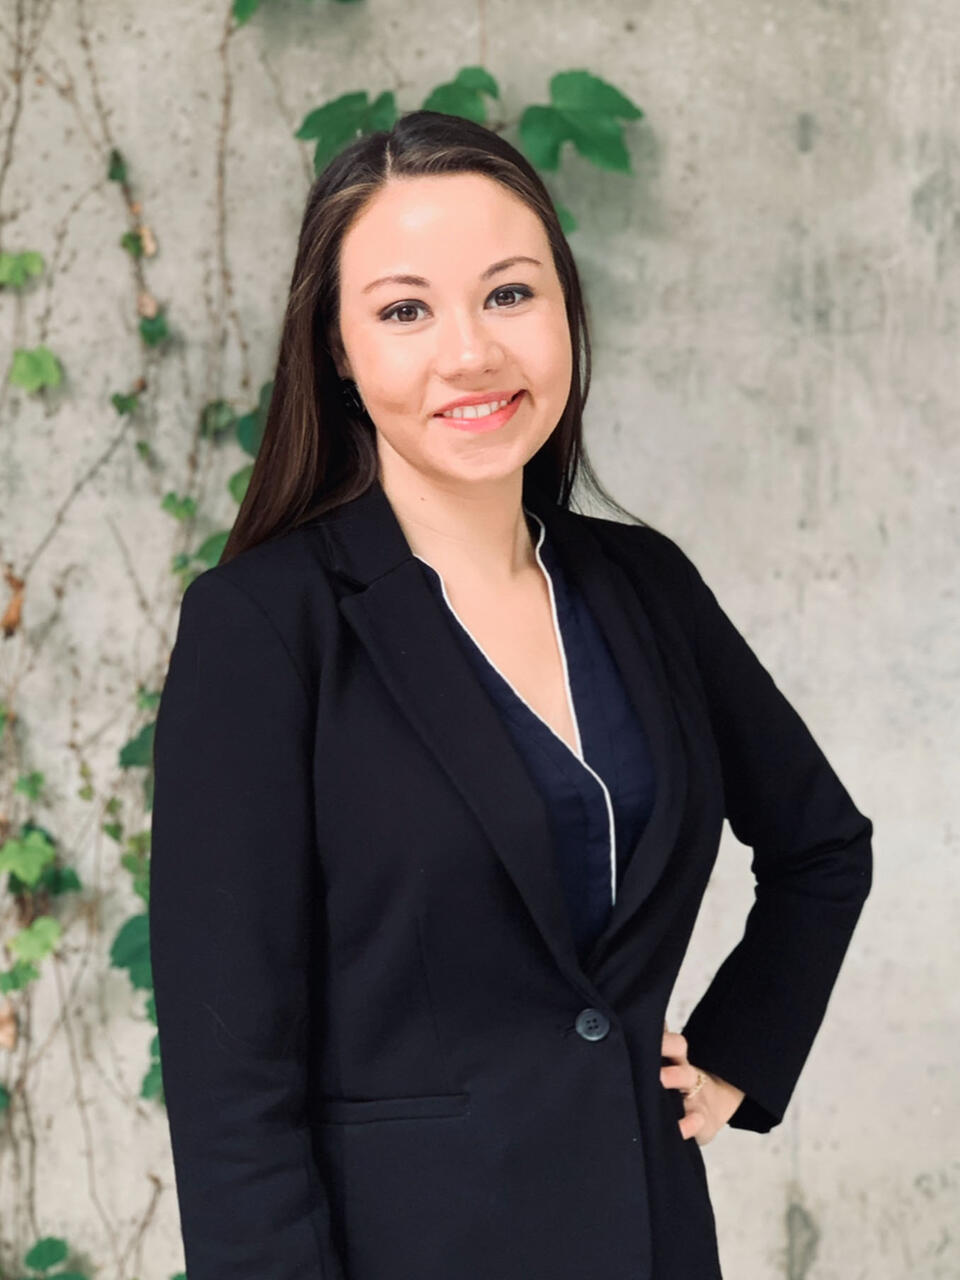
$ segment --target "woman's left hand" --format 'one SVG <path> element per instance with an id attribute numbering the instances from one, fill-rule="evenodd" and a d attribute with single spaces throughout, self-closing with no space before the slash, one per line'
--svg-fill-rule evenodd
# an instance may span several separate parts
<path id="1" fill-rule="evenodd" d="M 660 1076 L 662 1087 L 679 1089 L 683 1097 L 686 1115 L 677 1122 L 684 1140 L 694 1136 L 699 1146 L 705 1145 L 725 1126 L 740 1104 L 745 1095 L 744 1091 L 711 1073 L 703 1071 L 705 1078 L 701 1087 L 692 1097 L 683 1092 L 696 1087 L 698 1068 L 687 1059 L 687 1041 L 682 1034 L 669 1032 L 665 1021 L 662 1042 L 662 1056 L 673 1059 L 672 1065 L 661 1067 Z"/>

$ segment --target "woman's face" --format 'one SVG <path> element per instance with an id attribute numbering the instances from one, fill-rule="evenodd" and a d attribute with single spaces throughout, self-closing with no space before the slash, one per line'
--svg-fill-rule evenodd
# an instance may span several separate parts
<path id="1" fill-rule="evenodd" d="M 563 294 L 544 228 L 536 214 L 514 195 L 485 175 L 467 173 L 392 180 L 376 195 L 345 234 L 341 252 L 340 334 L 346 359 L 337 362 L 340 375 L 353 378 L 376 428 L 378 452 L 385 471 L 404 471 L 404 463 L 442 487 L 501 479 L 520 470 L 551 434 L 567 402 L 572 378 L 572 350 Z M 489 399 L 502 399 L 523 391 L 509 417 L 456 421 L 436 415 L 451 401 L 478 393 Z"/>

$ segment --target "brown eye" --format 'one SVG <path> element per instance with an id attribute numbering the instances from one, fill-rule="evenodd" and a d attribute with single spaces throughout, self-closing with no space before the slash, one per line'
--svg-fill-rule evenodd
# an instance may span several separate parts
<path id="1" fill-rule="evenodd" d="M 380 314 L 380 320 L 387 322 L 396 319 L 398 325 L 403 326 L 411 322 L 401 318 L 401 313 L 422 310 L 426 306 L 421 302 L 407 301 L 395 304 Z M 489 295 L 490 299 L 506 295 L 512 295 L 521 302 L 533 296 L 533 290 L 523 284 L 516 286 L 500 286 Z M 493 309 L 510 309 L 518 303 L 514 302 L 506 306 L 498 306 Z M 419 318 L 414 314 L 413 320 Z"/>
<path id="2" fill-rule="evenodd" d="M 498 296 L 504 294 L 512 294 L 519 298 L 521 301 L 532 296 L 532 291 L 524 286 L 503 286 L 496 290 L 493 296 Z"/>
<path id="3" fill-rule="evenodd" d="M 423 304 L 411 302 L 404 302 L 406 303 L 397 304 L 380 315 L 382 320 L 388 320 L 392 318 L 394 314 L 403 311 L 415 310 L 422 307 Z"/>

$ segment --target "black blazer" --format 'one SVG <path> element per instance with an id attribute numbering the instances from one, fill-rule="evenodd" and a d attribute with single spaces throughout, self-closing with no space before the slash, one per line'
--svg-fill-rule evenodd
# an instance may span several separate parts
<path id="1" fill-rule="evenodd" d="M 593 610 L 650 736 L 659 786 L 653 815 L 632 852 L 608 926 L 581 967 L 554 866 L 544 805 L 409 546 L 379 482 L 356 500 L 201 574 L 186 590 L 155 730 L 150 912 L 152 960 L 163 1078 L 189 1280 L 714 1280 L 721 1275 L 704 1161 L 697 1140 L 681 1138 L 682 1096 L 659 1083 L 664 1014 L 717 853 L 723 819 L 752 851 L 757 893 L 739 940 L 682 1028 L 690 1060 L 747 1092 L 730 1125 L 763 1133 L 780 1121 L 818 1029 L 872 878 L 871 829 L 807 729 L 676 543 L 653 529 L 570 512 L 536 494 L 526 495 Z"/>

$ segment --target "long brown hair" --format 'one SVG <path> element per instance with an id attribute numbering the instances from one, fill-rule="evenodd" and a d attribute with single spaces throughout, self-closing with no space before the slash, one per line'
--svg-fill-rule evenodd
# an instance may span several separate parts
<path id="1" fill-rule="evenodd" d="M 575 482 L 580 478 L 605 506 L 634 522 L 637 518 L 615 501 L 601 484 L 587 456 L 582 437 L 582 417 L 590 381 L 590 347 L 584 300 L 574 259 L 546 187 L 524 156 L 495 132 L 468 119 L 429 110 L 416 110 L 400 117 L 392 127 L 357 138 L 338 153 L 317 176 L 307 198 L 279 345 L 273 388 L 263 434 L 246 492 L 220 559 L 221 563 L 270 537 L 277 536 L 363 493 L 379 474 L 375 429 L 368 415 L 352 413 L 344 404 L 334 355 L 343 355 L 339 326 L 339 258 L 344 234 L 366 205 L 391 178 L 470 172 L 485 174 L 518 196 L 539 216 L 545 228 L 564 295 L 574 358 L 570 394 L 556 428 L 524 467 L 524 492 L 530 484 L 564 507 L 569 507 Z"/>

